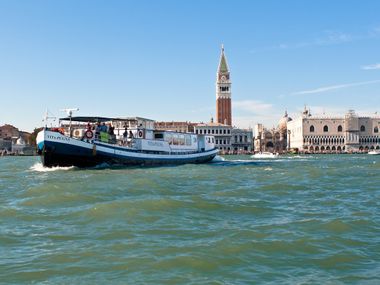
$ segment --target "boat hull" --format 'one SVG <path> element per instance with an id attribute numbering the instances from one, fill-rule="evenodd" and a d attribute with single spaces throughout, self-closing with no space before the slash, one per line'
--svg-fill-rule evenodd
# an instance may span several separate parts
<path id="1" fill-rule="evenodd" d="M 205 163 L 211 161 L 218 153 L 217 149 L 197 153 L 187 154 L 154 154 L 141 152 L 123 147 L 96 142 L 89 142 L 81 141 L 66 137 L 57 133 L 46 131 L 42 131 L 37 138 L 38 147 L 38 151 L 41 157 L 42 164 L 47 167 L 63 166 L 92 167 L 103 164 L 112 165 L 134 166 L 141 165 L 149 166 L 162 165 L 174 165 L 192 163 Z"/>

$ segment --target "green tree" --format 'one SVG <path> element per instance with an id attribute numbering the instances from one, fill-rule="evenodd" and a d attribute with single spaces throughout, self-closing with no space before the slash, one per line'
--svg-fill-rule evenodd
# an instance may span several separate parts
<path id="1" fill-rule="evenodd" d="M 43 130 L 43 127 L 39 127 L 41 128 L 35 128 L 31 135 L 30 139 L 30 143 L 32 146 L 36 146 L 36 138 L 38 133 L 42 130 Z"/>

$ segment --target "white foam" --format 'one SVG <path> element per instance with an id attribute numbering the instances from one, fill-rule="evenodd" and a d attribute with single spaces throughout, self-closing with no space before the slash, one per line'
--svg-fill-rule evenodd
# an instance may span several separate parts
<path id="1" fill-rule="evenodd" d="M 225 161 L 225 158 L 222 157 L 218 155 L 217 156 L 216 155 L 212 161 L 215 162 Z"/>
<path id="2" fill-rule="evenodd" d="M 69 170 L 74 168 L 74 166 L 66 167 L 54 167 L 48 168 L 50 167 L 44 167 L 41 162 L 37 162 L 32 166 L 30 168 L 31 171 L 42 172 L 48 172 L 62 170 Z"/>

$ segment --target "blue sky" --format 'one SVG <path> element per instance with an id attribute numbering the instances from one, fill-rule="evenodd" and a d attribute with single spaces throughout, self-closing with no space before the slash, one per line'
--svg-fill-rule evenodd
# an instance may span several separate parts
<path id="1" fill-rule="evenodd" d="M 79 115 L 130 116 L 138 115 L 158 120 L 207 121 L 215 114 L 215 80 L 221 45 L 223 43 L 231 72 L 232 84 L 233 124 L 244 128 L 261 122 L 270 127 L 277 124 L 286 109 L 294 118 L 306 103 L 313 113 L 342 114 L 349 109 L 354 109 L 360 114 L 372 114 L 380 111 L 380 1 L 352 1 L 348 0 L 322 1 L 212 1 L 145 1 L 10 1 L 0 0 L 0 98 L 1 102 L 0 125 L 10 122 L 21 129 L 31 131 L 34 127 L 43 125 L 42 117 L 47 107 L 55 116 L 64 116 L 59 110 L 66 107 L 79 107 Z"/>

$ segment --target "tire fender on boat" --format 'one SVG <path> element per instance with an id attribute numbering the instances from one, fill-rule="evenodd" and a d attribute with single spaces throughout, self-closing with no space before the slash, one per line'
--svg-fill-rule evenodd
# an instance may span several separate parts
<path id="1" fill-rule="evenodd" d="M 88 139 L 92 139 L 93 137 L 93 132 L 91 130 L 87 130 L 85 133 L 85 137 Z"/>

